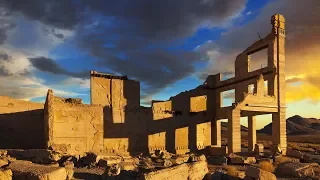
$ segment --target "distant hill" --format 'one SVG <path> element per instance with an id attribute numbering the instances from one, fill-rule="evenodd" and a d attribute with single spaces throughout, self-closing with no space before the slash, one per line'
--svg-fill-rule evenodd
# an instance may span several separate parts
<path id="1" fill-rule="evenodd" d="M 221 122 L 221 127 L 222 133 L 226 133 L 227 131 L 227 124 L 229 123 L 225 122 Z M 243 132 L 247 132 L 248 130 L 248 128 L 242 125 L 241 126 L 241 131 Z"/>
<path id="2" fill-rule="evenodd" d="M 298 115 L 295 115 L 295 116 L 288 118 L 287 121 L 286 127 L 287 131 L 287 135 L 310 135 L 319 134 L 320 136 L 320 119 L 312 118 L 304 118 Z M 261 133 L 271 135 L 272 133 L 272 123 L 270 123 L 263 128 L 259 130 L 257 130 L 257 133 Z"/>

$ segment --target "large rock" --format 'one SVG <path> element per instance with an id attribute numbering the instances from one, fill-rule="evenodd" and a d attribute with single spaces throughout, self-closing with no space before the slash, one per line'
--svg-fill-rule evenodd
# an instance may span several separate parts
<path id="1" fill-rule="evenodd" d="M 6 159 L 0 159 L 0 168 L 9 164 L 9 161 Z"/>
<path id="2" fill-rule="evenodd" d="M 174 165 L 175 164 L 179 164 L 177 165 L 181 164 L 186 163 L 189 159 L 190 156 L 188 155 L 180 155 L 176 157 L 171 159 Z"/>
<path id="3" fill-rule="evenodd" d="M 269 172 L 255 167 L 249 166 L 246 171 L 246 176 L 252 179 L 257 180 L 277 180 L 276 176 L 272 173 Z"/>
<path id="4" fill-rule="evenodd" d="M 51 154 L 54 152 L 49 150 L 43 149 L 33 149 L 25 150 L 13 149 L 9 149 L 11 150 L 7 150 L 8 155 L 10 155 L 10 156 L 20 160 L 27 160 L 31 161 L 35 163 L 44 164 L 48 164 L 52 162 L 51 158 Z"/>
<path id="5" fill-rule="evenodd" d="M 208 165 L 206 161 L 199 161 L 197 162 L 191 163 L 189 166 L 189 178 L 187 179 L 192 180 L 202 180 L 209 171 L 208 169 Z"/>
<path id="6" fill-rule="evenodd" d="M 207 160 L 209 164 L 216 165 L 227 165 L 228 159 L 224 156 L 216 156 L 212 157 L 208 157 Z"/>
<path id="7" fill-rule="evenodd" d="M 300 151 L 292 149 L 287 149 L 286 155 L 288 156 L 297 158 L 302 159 L 304 154 Z"/>
<path id="8" fill-rule="evenodd" d="M 201 156 L 193 155 L 191 156 L 190 157 L 188 161 L 191 162 L 206 161 L 206 159 L 205 155 L 199 155 Z"/>
<path id="9" fill-rule="evenodd" d="M 307 155 L 303 155 L 303 161 L 305 162 L 312 163 L 316 163 L 320 164 L 320 155 L 313 155 L 305 154 Z"/>
<path id="10" fill-rule="evenodd" d="M 1 170 L 0 168 L 0 180 L 12 180 L 12 175 L 13 175 L 11 170 L 9 169 L 5 170 Z"/>
<path id="11" fill-rule="evenodd" d="M 256 158 L 254 157 L 248 157 L 234 156 L 236 157 L 231 157 L 230 159 L 230 163 L 233 164 L 252 164 L 256 163 Z"/>
<path id="12" fill-rule="evenodd" d="M 275 144 L 271 145 L 271 152 L 275 155 L 282 155 L 283 152 L 282 151 L 280 144 Z"/>
<path id="13" fill-rule="evenodd" d="M 22 179 L 43 180 L 63 180 L 67 179 L 67 172 L 65 168 L 51 166 L 49 165 L 45 165 L 33 164 L 32 162 L 28 161 L 22 161 L 18 160 L 13 162 L 9 165 L 9 169 L 11 169 L 13 173 L 13 179 Z"/>
<path id="14" fill-rule="evenodd" d="M 263 153 L 264 151 L 264 145 L 262 144 L 255 144 L 254 152 L 257 153 Z"/>
<path id="15" fill-rule="evenodd" d="M 211 156 L 222 156 L 226 155 L 228 151 L 227 152 L 227 148 L 226 146 L 220 147 L 210 146 L 212 147 L 207 147 L 208 154 Z"/>
<path id="16" fill-rule="evenodd" d="M 284 162 L 286 163 L 279 164 L 277 168 L 276 169 L 276 174 L 282 177 L 313 177 L 314 175 L 314 167 L 318 167 L 319 166 L 318 164 L 310 163 L 302 163 L 288 162 Z"/>
<path id="17" fill-rule="evenodd" d="M 170 180 L 168 179 L 181 180 L 202 180 L 208 172 L 208 168 L 207 163 L 206 161 L 200 161 L 198 162 L 191 163 L 189 164 L 187 163 L 164 169 L 148 173 L 143 174 L 137 179 L 144 180 L 160 180 L 164 179 Z"/>

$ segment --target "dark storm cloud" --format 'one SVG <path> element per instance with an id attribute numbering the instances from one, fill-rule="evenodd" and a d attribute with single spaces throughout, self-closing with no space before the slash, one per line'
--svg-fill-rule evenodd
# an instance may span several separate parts
<path id="1" fill-rule="evenodd" d="M 9 30 L 13 29 L 15 26 L 15 25 L 9 18 L 11 14 L 9 11 L 4 8 L 1 7 L 1 4 L 0 7 L 0 45 L 4 43 L 7 38 L 7 34 Z"/>
<path id="2" fill-rule="evenodd" d="M 65 0 L 30 0 L 26 4 L 24 0 L 1 0 L 0 4 L 14 12 L 18 12 L 32 19 L 40 21 L 52 27 L 60 29 L 72 29 L 76 31 L 75 37 L 78 47 L 100 60 L 100 64 L 121 74 L 125 74 L 138 80 L 146 83 L 150 88 L 145 91 L 148 93 L 153 93 L 158 91 L 170 84 L 195 72 L 194 64 L 203 58 L 200 53 L 192 51 L 184 51 L 174 52 L 166 50 L 167 46 L 178 40 L 192 35 L 199 27 L 204 26 L 211 27 L 218 26 L 238 15 L 245 8 L 246 0 L 235 0 L 231 1 L 219 0 L 161 0 L 156 1 L 152 0 L 83 0 L 79 1 Z M 78 75 L 65 70 L 58 65 L 46 58 L 31 58 L 32 65 L 40 70 L 56 74 L 62 74 L 80 77 Z M 51 31 L 55 36 L 61 39 L 64 36 Z M 158 50 L 149 51 L 145 49 L 151 46 Z M 119 57 L 119 54 L 125 55 L 125 60 Z"/>
<path id="3" fill-rule="evenodd" d="M 44 23 L 58 28 L 67 29 L 73 29 L 76 24 L 80 22 L 81 18 L 81 15 L 74 3 L 72 3 L 72 0 L 32 0 L 28 1 L 22 0 L 1 0 L 0 5 L 6 8 L 12 12 L 17 12 L 21 13 L 30 19 L 39 20 Z"/>
<path id="4" fill-rule="evenodd" d="M 4 61 L 8 62 L 12 60 L 12 57 L 5 52 L 1 51 L 0 52 L 0 62 L 3 61 Z"/>
<path id="5" fill-rule="evenodd" d="M 65 75 L 73 77 L 84 78 L 88 76 L 89 72 L 71 72 L 63 68 L 53 60 L 49 58 L 43 57 L 36 57 L 34 58 L 29 58 L 30 63 L 31 61 L 32 66 L 41 71 L 46 72 L 47 72 L 58 75 Z"/>

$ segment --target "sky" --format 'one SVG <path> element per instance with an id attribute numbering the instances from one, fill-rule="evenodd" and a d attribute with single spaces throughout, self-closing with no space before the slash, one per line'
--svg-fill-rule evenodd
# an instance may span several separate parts
<path id="1" fill-rule="evenodd" d="M 287 118 L 297 114 L 306 117 L 320 118 L 319 110 L 320 106 L 320 50 L 320 0 L 232 0 L 228 1 L 222 0 L 117 0 L 28 0 L 0 0 L 0 95 L 36 102 L 44 102 L 45 97 L 48 89 L 53 89 L 56 96 L 82 98 L 85 104 L 90 102 L 89 71 L 93 70 L 120 75 L 126 75 L 141 82 L 141 105 L 148 105 L 152 99 L 157 100 L 165 100 L 181 92 L 192 89 L 203 83 L 206 77 L 211 74 L 222 73 L 225 79 L 232 77 L 234 70 L 234 61 L 237 55 L 258 39 L 267 35 L 271 30 L 270 17 L 277 13 L 283 14 L 286 19 L 286 84 Z M 258 118 L 257 129 L 261 128 L 271 122 L 270 116 L 262 116 Z M 265 65 L 264 56 L 251 59 L 254 67 Z M 224 103 L 229 104 L 233 101 L 227 94 Z M 243 119 L 242 124 L 247 125 L 247 121 Z"/>

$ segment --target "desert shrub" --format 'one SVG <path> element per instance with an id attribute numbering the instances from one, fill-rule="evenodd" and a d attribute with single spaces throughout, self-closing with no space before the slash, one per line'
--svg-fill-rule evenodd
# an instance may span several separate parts
<path id="1" fill-rule="evenodd" d="M 272 173 L 274 172 L 275 168 L 272 163 L 267 161 L 264 161 L 259 163 L 259 167 L 264 170 Z"/>
<path id="2" fill-rule="evenodd" d="M 238 176 L 238 169 L 236 167 L 232 166 L 225 166 L 224 169 L 226 169 L 228 175 L 231 176 L 235 177 Z"/>

